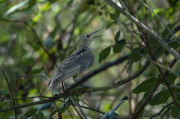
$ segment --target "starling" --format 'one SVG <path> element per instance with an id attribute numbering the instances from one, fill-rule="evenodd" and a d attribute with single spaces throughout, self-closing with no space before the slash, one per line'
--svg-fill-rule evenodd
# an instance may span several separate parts
<path id="1" fill-rule="evenodd" d="M 93 32 L 84 34 L 80 36 L 80 37 L 77 44 L 77 48 L 70 56 L 65 59 L 55 72 L 54 76 L 53 77 L 48 84 L 48 87 L 46 91 L 47 93 L 50 89 L 52 92 L 55 91 L 57 88 L 59 83 L 62 82 L 67 79 L 71 77 L 73 77 L 74 82 L 78 74 L 85 70 L 89 69 L 93 65 L 94 61 L 94 55 L 92 53 L 90 46 L 91 42 L 96 38 L 101 36 L 92 36 L 92 35 L 100 30 L 97 31 Z"/>

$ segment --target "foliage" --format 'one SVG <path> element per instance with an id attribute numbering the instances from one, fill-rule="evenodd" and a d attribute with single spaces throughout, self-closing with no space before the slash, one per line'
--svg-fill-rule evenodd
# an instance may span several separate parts
<path id="1" fill-rule="evenodd" d="M 179 62 L 174 56 L 167 48 L 168 47 L 171 51 L 179 51 L 180 39 L 179 35 L 180 23 L 180 1 L 176 0 L 137 1 L 129 0 L 124 1 L 118 0 L 65 0 L 0 0 L 0 64 L 1 68 L 0 73 L 0 118 L 5 119 L 10 118 L 23 118 L 34 119 L 53 118 L 72 118 L 71 115 L 75 118 L 92 118 L 122 118 L 126 117 L 149 119 L 158 117 L 163 119 L 180 118 L 180 106 L 176 104 L 180 102 Z M 83 82 L 90 87 L 84 90 L 82 87 L 70 88 L 79 85 L 69 79 L 64 82 L 71 91 L 65 95 L 62 90 L 53 92 L 53 98 L 51 92 L 45 93 L 49 81 L 47 77 L 52 78 L 58 66 L 76 49 L 78 39 L 81 34 L 95 31 L 101 29 L 97 34 L 103 35 L 92 42 L 91 47 L 92 51 L 95 56 L 95 61 L 93 67 L 87 71 L 91 72 L 87 74 L 82 73 L 78 77 L 84 76 Z M 153 36 L 157 36 L 167 47 L 162 46 Z M 155 33 L 152 35 L 144 29 L 146 27 Z M 131 18 L 139 20 L 135 24 Z M 129 103 L 120 104 L 129 99 Z M 25 106 L 16 109 L 12 107 Z M 119 10 L 117 7 L 122 8 L 123 12 Z M 141 28 L 138 23 L 144 24 Z M 72 99 L 67 97 L 71 94 Z M 113 6 L 110 2 L 114 2 Z M 176 34 L 173 37 L 172 33 Z M 178 62 L 174 64 L 171 62 Z M 147 7 L 143 4 L 147 4 Z"/>

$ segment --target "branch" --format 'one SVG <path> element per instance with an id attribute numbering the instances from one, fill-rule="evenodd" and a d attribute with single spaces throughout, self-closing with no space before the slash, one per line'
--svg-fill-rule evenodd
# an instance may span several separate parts
<path id="1" fill-rule="evenodd" d="M 2 69 L 3 75 L 4 75 L 9 88 L 11 95 L 12 99 L 13 97 L 13 96 L 11 88 L 6 75 L 1 65 L 0 64 L 1 71 Z M 15 119 L 17 118 L 16 112 L 16 108 L 14 111 L 15 111 Z M 15 107 L 15 100 L 13 98 L 13 103 Z"/>
<path id="2" fill-rule="evenodd" d="M 119 11 L 127 17 L 128 17 L 128 19 L 135 23 L 137 26 L 141 28 L 152 37 L 163 47 L 169 52 L 176 58 L 179 63 L 180 61 L 180 57 L 176 51 L 167 45 L 167 43 L 166 43 L 162 40 L 160 38 L 156 33 L 148 29 L 145 25 L 140 22 L 139 21 L 139 20 L 134 17 L 127 12 L 125 11 L 121 8 L 115 3 L 110 0 L 104 0 L 117 10 Z"/>
<path id="3" fill-rule="evenodd" d="M 129 55 L 125 55 L 125 56 L 119 58 L 113 61 L 107 63 L 94 70 L 83 76 L 78 80 L 79 83 L 83 83 L 84 82 L 93 76 L 107 69 L 112 66 L 117 65 L 128 59 Z M 79 84 L 75 83 L 73 84 L 67 88 L 69 89 L 67 90 L 70 90 L 78 86 L 78 85 Z"/>
<path id="4" fill-rule="evenodd" d="M 165 109 L 171 105 L 175 103 L 173 102 L 170 103 L 165 106 L 156 114 L 150 117 L 149 119 L 151 119 L 161 114 L 164 110 Z"/>

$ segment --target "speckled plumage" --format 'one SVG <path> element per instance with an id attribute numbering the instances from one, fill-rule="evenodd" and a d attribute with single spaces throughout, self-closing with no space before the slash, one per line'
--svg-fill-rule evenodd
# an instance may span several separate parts
<path id="1" fill-rule="evenodd" d="M 81 35 L 79 39 L 77 44 L 77 48 L 70 56 L 65 59 L 55 72 L 54 76 L 53 77 L 50 82 L 49 81 L 48 87 L 46 91 L 47 93 L 50 89 L 52 92 L 55 91 L 57 88 L 59 83 L 64 81 L 65 80 L 69 78 L 77 75 L 83 71 L 90 68 L 93 65 L 94 61 L 94 55 L 93 55 L 90 47 L 90 43 L 92 42 L 94 38 L 101 37 L 99 36 L 90 37 L 95 33 L 99 31 L 97 31 L 95 32 L 89 33 Z"/>

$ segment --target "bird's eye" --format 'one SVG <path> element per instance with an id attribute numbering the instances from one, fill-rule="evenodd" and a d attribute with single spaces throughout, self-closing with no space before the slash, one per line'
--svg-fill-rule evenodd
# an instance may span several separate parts
<path id="1" fill-rule="evenodd" d="M 90 38 L 90 35 L 86 35 L 87 38 Z"/>

